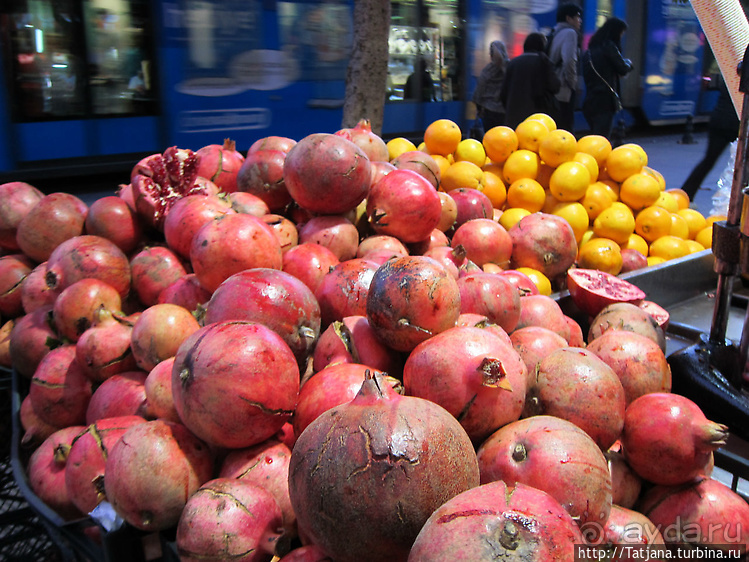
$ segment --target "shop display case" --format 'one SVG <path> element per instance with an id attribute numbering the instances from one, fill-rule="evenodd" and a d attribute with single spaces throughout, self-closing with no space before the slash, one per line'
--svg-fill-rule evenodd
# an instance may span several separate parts
<path id="1" fill-rule="evenodd" d="M 426 69 L 433 81 L 435 93 L 433 101 L 450 101 L 452 97 L 449 85 L 451 79 L 444 77 L 445 71 L 443 41 L 439 29 L 426 27 L 398 26 L 390 27 L 389 42 L 388 83 L 388 101 L 404 100 L 404 90 L 407 79 L 416 71 L 420 59 L 424 61 Z"/>

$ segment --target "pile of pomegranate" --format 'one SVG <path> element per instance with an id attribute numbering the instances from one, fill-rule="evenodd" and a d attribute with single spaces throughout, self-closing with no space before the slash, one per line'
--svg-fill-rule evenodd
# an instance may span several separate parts
<path id="1" fill-rule="evenodd" d="M 354 128 L 302 138 L 264 137 L 241 155 L 232 142 L 192 150 L 174 147 L 136 163 L 128 184 L 89 205 L 70 193 L 45 194 L 25 182 L 0 185 L 0 364 L 14 370 L 27 389 L 19 412 L 29 484 L 36 495 L 66 521 L 85 517 L 106 501 L 127 524 L 146 532 L 171 532 L 182 560 L 321 561 L 575 560 L 585 546 L 606 549 L 614 560 L 614 546 L 743 545 L 749 544 L 749 505 L 735 492 L 711 477 L 714 451 L 725 444 L 729 428 L 706 419 L 697 404 L 671 392 L 671 373 L 665 354 L 665 318 L 652 316 L 638 287 L 606 273 L 575 268 L 576 242 L 571 227 L 561 218 L 540 212 L 525 217 L 507 231 L 495 219 L 480 190 L 439 191 L 439 170 L 427 154 L 389 162 L 386 144 L 363 123 Z M 518 267 L 541 270 L 558 289 L 568 287 L 585 323 L 567 314 Z"/>

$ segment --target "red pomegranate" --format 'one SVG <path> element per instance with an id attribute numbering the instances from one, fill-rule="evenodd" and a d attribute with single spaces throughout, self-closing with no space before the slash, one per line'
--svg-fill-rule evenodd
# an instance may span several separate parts
<path id="1" fill-rule="evenodd" d="M 121 311 L 122 303 L 119 293 L 110 285 L 95 278 L 84 278 L 70 285 L 60 293 L 53 306 L 53 319 L 58 333 L 74 344 L 83 333 L 96 323 L 104 310 L 113 313 Z"/>
<path id="2" fill-rule="evenodd" d="M 53 251 L 62 243 L 68 239 L 82 235 L 84 231 L 85 220 L 88 212 L 88 205 L 78 197 L 67 193 L 52 193 L 46 195 L 32 207 L 28 211 L 18 224 L 16 231 L 16 242 L 19 249 L 26 255 L 37 262 L 42 262 L 48 260 Z"/>
<path id="3" fill-rule="evenodd" d="M 497 274 L 507 279 L 516 287 L 519 292 L 521 297 L 526 296 L 539 294 L 539 291 L 538 287 L 528 275 L 520 271 L 513 269 L 507 269 L 497 272 Z"/>
<path id="4" fill-rule="evenodd" d="M 231 478 L 218 478 L 206 482 L 189 498 L 179 519 L 176 531 L 176 544 L 180 562 L 199 562 L 207 560 L 240 560 L 244 562 L 266 562 L 272 559 L 274 554 L 274 545 L 280 535 L 282 520 L 280 509 L 271 493 L 254 484 Z"/>
<path id="5" fill-rule="evenodd" d="M 341 129 L 335 132 L 335 135 L 340 136 L 356 144 L 366 155 L 371 162 L 389 162 L 389 154 L 387 146 L 384 140 L 378 135 L 372 132 L 371 123 L 368 119 L 362 119 L 353 127 Z"/>
<path id="6" fill-rule="evenodd" d="M 461 307 L 458 283 L 440 264 L 433 259 L 421 256 L 407 256 L 388 261 L 377 269 L 373 276 L 366 300 L 366 315 L 372 328 L 380 339 L 389 347 L 398 351 L 411 351 L 420 343 L 437 334 L 455 326 Z"/>
<path id="7" fill-rule="evenodd" d="M 44 193 L 35 187 L 25 182 L 11 182 L 0 185 L 0 248 L 11 251 L 20 250 L 16 237 L 18 225 L 30 210 L 44 197 Z"/>
<path id="8" fill-rule="evenodd" d="M 186 309 L 177 305 L 169 304 L 156 304 L 146 309 L 134 322 L 131 334 L 131 348 L 137 366 L 142 370 L 148 372 L 163 360 L 176 355 L 177 351 L 186 338 L 199 329 L 200 325 L 194 316 Z"/>
<path id="9" fill-rule="evenodd" d="M 248 214 L 253 216 L 260 217 L 270 212 L 268 205 L 259 197 L 247 192 L 238 191 L 229 194 L 229 199 L 232 208 L 235 212 L 240 213 Z"/>
<path id="10" fill-rule="evenodd" d="M 510 236 L 503 226 L 491 219 L 473 219 L 465 222 L 455 230 L 450 243 L 454 249 L 458 244 L 464 248 L 468 259 L 480 266 L 489 263 L 494 263 L 505 269 L 509 266 L 513 248 L 513 242 Z"/>
<path id="11" fill-rule="evenodd" d="M 136 369 L 136 363 L 131 348 L 132 328 L 133 322 L 127 318 L 108 310 L 98 309 L 93 325 L 83 332 L 76 342 L 76 357 L 84 373 L 94 382 L 101 382 L 116 374 Z"/>
<path id="12" fill-rule="evenodd" d="M 280 559 L 279 562 L 333 562 L 320 548 L 315 545 L 305 545 L 294 549 Z"/>
<path id="13" fill-rule="evenodd" d="M 525 364 L 512 346 L 487 330 L 469 327 L 455 327 L 435 335 L 417 346 L 409 355 L 404 365 L 403 380 L 406 394 L 430 400 L 440 405 L 457 418 L 474 443 L 480 443 L 500 427 L 520 418 L 526 396 L 527 374 Z"/>
<path id="14" fill-rule="evenodd" d="M 234 320 L 257 322 L 275 331 L 289 347 L 301 365 L 305 363 L 308 355 L 311 354 L 320 335 L 321 323 L 320 307 L 312 291 L 302 282 L 295 277 L 280 270 L 265 268 L 254 268 L 236 273 L 225 280 L 215 291 L 206 306 L 204 324 Z"/>
<path id="15" fill-rule="evenodd" d="M 610 367 L 597 356 L 586 349 L 569 347 L 565 347 L 553 351 L 539 361 L 535 369 L 536 376 L 529 388 L 523 413 L 525 417 L 544 414 L 564 419 L 573 423 L 585 431 L 601 449 L 606 450 L 620 437 L 624 423 L 625 407 L 625 393 L 618 376 Z"/>
<path id="16" fill-rule="evenodd" d="M 530 326 L 542 326 L 555 332 L 567 340 L 570 338 L 570 329 L 566 318 L 567 318 L 558 302 L 554 299 L 547 295 L 536 294 L 523 296 L 520 300 L 520 317 L 515 329 L 518 329 Z"/>
<path id="17" fill-rule="evenodd" d="M 479 484 L 479 478 L 474 449 L 468 436 L 455 418 L 438 405 L 423 399 L 399 395 L 378 375 L 365 381 L 356 397 L 352 401 L 329 410 L 309 425 L 297 440 L 292 453 L 289 471 L 289 489 L 300 532 L 337 562 L 379 560 L 405 561 L 416 536 L 432 512 L 454 496 Z"/>
<path id="18" fill-rule="evenodd" d="M 12 366 L 21 375 L 30 379 L 33 375 L 42 358 L 52 350 L 63 343 L 55 328 L 52 312 L 53 308 L 51 305 L 43 306 L 28 314 L 19 317 L 13 325 L 9 338 L 9 353 L 12 360 Z"/>
<path id="19" fill-rule="evenodd" d="M 458 211 L 456 200 L 446 192 L 438 191 L 440 198 L 442 211 L 440 220 L 435 228 L 441 232 L 451 231 L 457 219 Z"/>
<path id="20" fill-rule="evenodd" d="M 139 218 L 121 197 L 112 195 L 100 198 L 91 203 L 85 222 L 85 232 L 90 235 L 99 236 L 110 240 L 128 255 L 136 249 L 144 240 L 143 228 Z"/>
<path id="21" fill-rule="evenodd" d="M 411 170 L 422 176 L 437 189 L 440 184 L 441 171 L 439 166 L 432 156 L 423 151 L 416 150 L 414 151 L 407 151 L 394 158 L 390 163 L 397 169 Z"/>
<path id="22" fill-rule="evenodd" d="M 438 246 L 431 248 L 421 255 L 434 259 L 440 263 L 456 280 L 460 278 L 461 268 L 464 268 L 468 262 L 465 249 L 460 245 L 454 247 L 448 246 Z"/>
<path id="23" fill-rule="evenodd" d="M 366 237 L 359 242 L 356 253 L 356 257 L 360 258 L 364 257 L 369 253 L 375 251 L 388 251 L 402 255 L 409 255 L 409 251 L 405 244 L 395 237 L 388 235 L 379 235 L 375 234 Z"/>
<path id="24" fill-rule="evenodd" d="M 104 486 L 105 468 L 108 452 L 125 432 L 128 428 L 147 421 L 141 417 L 135 416 L 123 416 L 103 419 L 91 424 L 78 434 L 73 441 L 68 454 L 65 471 L 65 485 L 70 499 L 82 513 L 90 513 L 101 501 L 106 500 Z"/>
<path id="25" fill-rule="evenodd" d="M 144 387 L 146 396 L 146 414 L 149 419 L 161 419 L 181 423 L 180 417 L 174 405 L 172 389 L 172 369 L 175 358 L 171 357 L 160 362 L 149 372 L 144 383 Z"/>
<path id="26" fill-rule="evenodd" d="M 155 245 L 145 247 L 131 257 L 130 264 L 133 288 L 140 302 L 145 308 L 157 304 L 161 293 L 173 283 L 187 274 L 187 270 L 178 256 L 168 247 Z"/>
<path id="27" fill-rule="evenodd" d="M 240 448 L 255 445 L 273 436 L 291 416 L 297 403 L 300 375 L 295 357 L 284 340 L 268 327 L 256 323 L 241 321 L 228 321 L 208 324 L 187 338 L 177 352 L 172 372 L 172 391 L 176 409 L 183 423 L 200 438 L 211 444 L 228 448 Z"/>
<path id="28" fill-rule="evenodd" d="M 221 192 L 228 193 L 237 191 L 237 175 L 246 158 L 237 150 L 235 141 L 226 138 L 222 145 L 216 144 L 211 144 L 201 147 L 196 153 L 199 161 L 198 168 L 198 175 L 211 181 L 220 188 Z"/>
<path id="29" fill-rule="evenodd" d="M 509 345 L 513 345 L 508 333 L 500 326 L 491 322 L 487 317 L 479 314 L 469 313 L 461 313 L 458 318 L 456 326 L 461 327 L 473 327 L 487 330 L 497 336 Z"/>
<path id="30" fill-rule="evenodd" d="M 259 218 L 241 213 L 229 214 L 209 222 L 200 228 L 194 236 L 190 252 L 190 258 L 194 272 L 205 289 L 211 292 L 215 291 L 222 282 L 235 273 L 248 269 L 261 267 L 281 270 L 282 264 L 282 253 L 280 244 L 272 229 Z"/>
<path id="31" fill-rule="evenodd" d="M 640 512 L 617 505 L 613 505 L 609 517 L 605 525 L 603 534 L 598 536 L 593 545 L 605 548 L 610 547 L 611 562 L 625 562 L 630 559 L 623 546 L 632 546 L 645 557 L 649 551 L 654 560 L 660 559 L 657 554 L 665 555 L 665 541 L 660 531 L 653 522 Z"/>
<path id="32" fill-rule="evenodd" d="M 546 213 L 541 212 L 528 215 L 522 218 L 514 225 L 508 231 L 513 241 L 513 249 L 511 261 L 511 268 L 528 267 L 541 271 L 548 279 L 553 279 L 568 270 L 574 263 L 577 256 L 577 243 L 571 226 L 564 218 Z"/>
<path id="33" fill-rule="evenodd" d="M 48 437 L 57 431 L 62 428 L 45 422 L 34 412 L 33 405 L 28 393 L 21 402 L 19 410 L 19 420 L 24 433 L 19 444 L 24 448 L 35 449 Z"/>
<path id="34" fill-rule="evenodd" d="M 408 244 L 409 254 L 414 255 L 424 255 L 433 248 L 443 246 L 450 246 L 450 241 L 447 235 L 442 231 L 437 228 L 433 229 L 428 238 L 419 242 Z"/>
<path id="35" fill-rule="evenodd" d="M 613 329 L 633 332 L 647 337 L 659 345 L 665 354 L 665 333 L 658 326 L 656 321 L 639 306 L 628 302 L 617 302 L 607 306 L 598 313 L 590 322 L 588 333 L 588 343 L 592 342 L 608 330 Z"/>
<path id="36" fill-rule="evenodd" d="M 507 279 L 495 274 L 480 271 L 463 276 L 457 281 L 460 293 L 460 307 L 461 313 L 473 313 L 485 316 L 492 322 L 502 327 L 507 333 L 511 333 L 516 327 L 520 319 L 521 301 L 518 291 Z"/>
<path id="37" fill-rule="evenodd" d="M 571 422 L 552 416 L 540 415 L 519 420 L 506 425 L 495 432 L 479 448 L 477 454 L 483 483 L 502 480 L 509 485 L 521 483 L 543 490 L 559 501 L 581 527 L 586 524 L 602 526 L 608 518 L 612 502 L 611 478 L 604 454 L 590 436 Z"/>
<path id="38" fill-rule="evenodd" d="M 211 195 L 195 194 L 180 198 L 173 205 L 164 222 L 163 230 L 165 239 L 168 246 L 174 253 L 184 259 L 189 259 L 192 241 L 198 229 L 209 221 L 222 216 L 237 213 L 231 206 L 231 201 L 224 197 L 217 195 Z"/>
<path id="39" fill-rule="evenodd" d="M 409 555 L 409 562 L 449 562 L 457 560 L 486 560 L 490 557 L 497 560 L 521 560 L 531 562 L 563 561 L 574 562 L 579 547 L 584 541 L 575 522 L 558 501 L 544 491 L 520 483 L 510 486 L 501 481 L 494 481 L 466 491 L 453 498 L 441 506 L 431 515 L 420 532 Z"/>
<path id="40" fill-rule="evenodd" d="M 729 431 L 726 426 L 708 420 L 698 405 L 688 398 L 673 393 L 657 392 L 643 395 L 633 401 L 626 410 L 621 441 L 626 461 L 639 476 L 652 483 L 663 485 L 678 485 L 688 483 L 703 473 L 713 451 L 724 445 Z"/>
<path id="41" fill-rule="evenodd" d="M 205 289 L 200 283 L 197 277 L 194 273 L 189 273 L 177 279 L 165 288 L 159 295 L 157 304 L 163 304 L 168 303 L 178 305 L 190 311 L 195 311 L 210 300 L 212 293 Z"/>
<path id="42" fill-rule="evenodd" d="M 0 316 L 6 319 L 11 318 L 15 318 L 24 314 L 24 310 L 22 296 L 22 286 L 26 277 L 32 272 L 36 265 L 31 259 L 22 254 L 11 254 L 9 255 L 0 256 Z"/>
<path id="43" fill-rule="evenodd" d="M 371 179 L 371 170 L 370 161 L 362 149 L 351 141 L 337 135 L 325 133 L 314 133 L 302 139 L 289 150 L 284 163 L 284 182 L 292 198 L 303 208 L 313 213 L 326 214 L 344 213 L 355 208 L 367 195 Z"/>
<path id="44" fill-rule="evenodd" d="M 639 498 L 643 485 L 643 481 L 628 465 L 621 451 L 616 450 L 612 447 L 605 453 L 612 479 L 612 503 L 619 506 L 630 509 L 634 508 Z"/>
<path id="45" fill-rule="evenodd" d="M 135 528 L 151 532 L 169 529 L 177 525 L 188 499 L 206 482 L 212 477 L 214 460 L 209 448 L 182 425 L 160 420 L 153 420 L 130 427 L 110 449 L 105 466 L 105 494 L 116 513 Z"/>
<path id="46" fill-rule="evenodd" d="M 647 267 L 648 265 L 647 257 L 639 251 L 632 248 L 625 248 L 621 250 L 622 260 L 622 267 L 619 273 L 625 273 L 641 269 Z"/>
<path id="47" fill-rule="evenodd" d="M 344 261 L 355 258 L 359 243 L 359 233 L 355 225 L 346 217 L 339 215 L 312 217 L 298 228 L 298 239 L 300 244 L 315 243 L 327 248 L 336 256 L 339 261 Z"/>
<path id="48" fill-rule="evenodd" d="M 529 382 L 529 386 L 535 382 L 536 378 L 536 369 L 540 361 L 554 351 L 568 346 L 567 341 L 557 333 L 547 328 L 539 326 L 529 326 L 521 328 L 515 329 L 509 336 L 513 346 L 520 356 L 526 366 Z"/>
<path id="49" fill-rule="evenodd" d="M 390 162 L 380 161 L 371 161 L 371 167 L 372 175 L 370 187 L 380 179 L 392 171 L 396 169 Z"/>
<path id="50" fill-rule="evenodd" d="M 282 215 L 267 213 L 260 218 L 271 228 L 278 239 L 281 246 L 282 253 L 286 253 L 290 249 L 298 244 L 298 231 L 296 225 L 289 219 Z"/>
<path id="51" fill-rule="evenodd" d="M 287 154 L 284 150 L 272 149 L 249 151 L 237 175 L 237 189 L 242 192 L 250 193 L 262 199 L 271 211 L 279 211 L 287 206 L 292 200 L 283 178 L 284 162 Z"/>
<path id="52" fill-rule="evenodd" d="M 593 317 L 611 304 L 624 302 L 637 304 L 645 298 L 646 293 L 630 282 L 611 274 L 598 270 L 578 268 L 572 268 L 567 271 L 567 287 L 574 304 L 583 312 Z"/>
<path id="53" fill-rule="evenodd" d="M 332 321 L 341 320 L 347 316 L 366 315 L 366 310 L 369 291 L 374 276 L 379 264 L 360 258 L 355 258 L 341 262 L 322 277 L 315 292 L 321 311 L 322 327 L 326 328 Z"/>
<path id="54" fill-rule="evenodd" d="M 658 326 L 665 332 L 668 327 L 670 319 L 670 314 L 668 310 L 657 303 L 653 301 L 645 299 L 638 304 L 639 308 L 645 310 L 655 321 Z"/>
<path id="55" fill-rule="evenodd" d="M 61 290 L 50 288 L 46 281 L 47 265 L 46 261 L 35 266 L 24 279 L 20 286 L 21 294 L 21 301 L 24 312 L 28 314 L 41 307 L 49 305 L 53 305 Z"/>
<path id="56" fill-rule="evenodd" d="M 338 257 L 326 247 L 316 243 L 300 243 L 283 254 L 282 265 L 282 270 L 298 278 L 314 292 L 316 292 L 324 276 L 333 268 L 340 263 Z"/>
<path id="57" fill-rule="evenodd" d="M 258 150 L 280 150 L 287 153 L 296 144 L 296 140 L 287 137 L 279 136 L 266 136 L 254 141 L 249 148 L 247 154 L 251 154 Z"/>
<path id="58" fill-rule="evenodd" d="M 98 421 L 112 417 L 133 416 L 145 417 L 147 413 L 146 395 L 144 385 L 148 373 L 140 371 L 129 371 L 116 374 L 103 381 L 94 391 L 88 404 L 86 415 L 86 423 L 90 425 Z"/>

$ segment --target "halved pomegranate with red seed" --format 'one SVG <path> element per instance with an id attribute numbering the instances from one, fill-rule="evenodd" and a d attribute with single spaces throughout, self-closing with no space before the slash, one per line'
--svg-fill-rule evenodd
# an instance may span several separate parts
<path id="1" fill-rule="evenodd" d="M 618 302 L 630 302 L 638 305 L 646 296 L 645 292 L 630 282 L 608 273 L 599 270 L 580 268 L 572 268 L 567 271 L 567 287 L 574 304 L 583 312 L 591 316 L 595 316 L 608 305 Z"/>

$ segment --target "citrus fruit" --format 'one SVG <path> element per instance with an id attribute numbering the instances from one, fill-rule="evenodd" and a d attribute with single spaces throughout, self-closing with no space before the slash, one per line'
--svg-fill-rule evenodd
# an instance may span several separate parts
<path id="1" fill-rule="evenodd" d="M 552 289 L 550 280 L 545 274 L 538 270 L 530 267 L 521 266 L 515 269 L 526 275 L 531 279 L 538 289 L 540 294 L 548 296 L 551 295 Z"/>
<path id="2" fill-rule="evenodd" d="M 712 248 L 712 235 L 713 229 L 711 225 L 705 227 L 696 234 L 694 240 L 706 248 Z"/>
<path id="3" fill-rule="evenodd" d="M 590 184 L 590 174 L 585 166 L 579 162 L 573 161 L 569 161 L 561 164 L 555 169 L 550 178 L 549 183 L 549 190 L 559 201 L 579 201 L 585 194 L 587 189 Z"/>
<path id="4" fill-rule="evenodd" d="M 546 189 L 548 190 L 550 182 L 550 178 L 555 169 L 543 162 L 540 162 L 539 167 L 538 173 L 535 179 Z"/>
<path id="5" fill-rule="evenodd" d="M 661 191 L 666 191 L 666 182 L 664 176 L 660 172 L 649 166 L 645 165 L 642 169 L 642 172 L 647 174 L 651 176 L 658 181 Z"/>
<path id="6" fill-rule="evenodd" d="M 447 158 L 441 155 L 433 154 L 435 155 L 431 155 L 434 160 L 437 164 L 440 170 L 440 177 L 442 177 L 447 169 L 451 164 L 447 159 Z"/>
<path id="7" fill-rule="evenodd" d="M 606 158 L 605 165 L 608 176 L 613 180 L 621 183 L 630 176 L 641 171 L 643 166 L 639 152 L 630 146 L 622 145 L 612 149 Z"/>
<path id="8" fill-rule="evenodd" d="M 624 244 L 635 229 L 635 219 L 631 209 L 622 203 L 618 202 L 613 202 L 610 206 L 602 211 L 594 221 L 593 226 L 593 230 L 597 237 L 609 238 L 620 244 Z"/>
<path id="9" fill-rule="evenodd" d="M 654 204 L 658 206 L 662 207 L 673 213 L 677 212 L 679 208 L 678 202 L 675 196 L 671 194 L 661 190 L 659 197 Z"/>
<path id="10" fill-rule="evenodd" d="M 590 134 L 580 138 L 577 145 L 578 151 L 587 153 L 595 158 L 600 169 L 605 166 L 607 156 L 612 151 L 612 146 L 609 140 L 604 136 L 600 135 Z"/>
<path id="11" fill-rule="evenodd" d="M 561 203 L 558 199 L 557 199 L 547 190 L 545 190 L 545 201 L 543 206 L 540 212 L 548 213 L 550 214 L 555 207 Z"/>
<path id="12" fill-rule="evenodd" d="M 702 251 L 704 251 L 706 248 L 701 244 L 695 240 L 690 239 L 685 241 L 687 244 L 689 248 L 689 254 L 694 253 Z"/>
<path id="13" fill-rule="evenodd" d="M 513 152 L 518 149 L 518 136 L 512 128 L 505 126 L 497 126 L 486 131 L 482 141 L 486 154 L 494 163 L 503 163 L 508 157 Z"/>
<path id="14" fill-rule="evenodd" d="M 484 184 L 482 190 L 484 194 L 488 197 L 495 209 L 501 209 L 505 204 L 507 196 L 507 190 L 505 185 L 500 176 L 495 171 L 484 169 Z"/>
<path id="15" fill-rule="evenodd" d="M 543 207 L 546 197 L 546 193 L 544 189 L 536 180 L 529 178 L 520 178 L 510 184 L 507 190 L 507 198 L 506 203 L 509 208 L 522 208 L 527 210 L 531 213 L 540 211 Z"/>
<path id="16" fill-rule="evenodd" d="M 671 235 L 665 235 L 650 243 L 649 252 L 650 256 L 660 257 L 667 261 L 685 256 L 689 254 L 689 248 L 686 241 Z"/>
<path id="17" fill-rule="evenodd" d="M 600 183 L 604 185 L 607 190 L 613 201 L 619 201 L 620 184 L 610 179 L 605 179 L 601 180 L 599 176 L 599 181 L 595 183 Z"/>
<path id="18" fill-rule="evenodd" d="M 590 221 L 594 220 L 602 211 L 610 206 L 614 200 L 609 192 L 609 187 L 600 182 L 596 182 L 589 185 L 583 197 L 580 201 L 587 213 Z"/>
<path id="19" fill-rule="evenodd" d="M 577 140 L 573 134 L 563 129 L 555 129 L 550 131 L 543 139 L 539 145 L 538 152 L 541 159 L 547 164 L 552 167 L 557 167 L 561 164 L 573 160 L 577 150 Z"/>
<path id="20" fill-rule="evenodd" d="M 581 239 L 578 243 L 578 247 L 582 246 L 582 244 L 595 237 L 595 234 L 591 227 L 588 227 L 588 228 L 583 235 Z"/>
<path id="21" fill-rule="evenodd" d="M 518 139 L 518 148 L 537 152 L 542 140 L 549 134 L 549 130 L 542 121 L 534 119 L 527 119 L 517 125 L 515 129 Z"/>
<path id="22" fill-rule="evenodd" d="M 482 142 L 472 138 L 468 138 L 460 141 L 453 155 L 456 162 L 464 161 L 468 161 L 473 163 L 480 167 L 484 165 L 486 161 L 486 154 Z"/>
<path id="23" fill-rule="evenodd" d="M 449 119 L 438 119 L 428 125 L 425 131 L 424 138 L 424 143 L 429 154 L 438 154 L 446 156 L 455 152 L 462 138 L 462 134 L 459 126 L 453 121 Z"/>
<path id="24" fill-rule="evenodd" d="M 648 166 L 648 156 L 646 152 L 642 147 L 642 146 L 636 143 L 627 143 L 620 145 L 626 148 L 630 148 L 634 149 L 637 153 L 639 157 L 643 167 Z"/>
<path id="25" fill-rule="evenodd" d="M 661 264 L 667 261 L 663 258 L 659 256 L 648 256 L 647 259 L 648 267 L 649 267 Z"/>
<path id="26" fill-rule="evenodd" d="M 656 205 L 652 205 L 641 210 L 635 218 L 635 232 L 643 238 L 649 243 L 663 236 L 670 234 L 672 224 L 671 213 L 667 210 Z"/>
<path id="27" fill-rule="evenodd" d="M 603 271 L 617 276 L 621 270 L 623 262 L 620 246 L 613 240 L 606 238 L 594 238 L 581 245 L 578 253 L 577 262 L 578 267 Z"/>
<path id="28" fill-rule="evenodd" d="M 626 242 L 620 244 L 621 250 L 628 249 L 633 249 L 638 251 L 644 255 L 647 256 L 649 252 L 649 246 L 647 241 L 643 237 L 636 233 L 632 233 Z"/>
<path id="29" fill-rule="evenodd" d="M 466 188 L 481 189 L 484 183 L 484 171 L 477 165 L 467 161 L 456 162 L 450 165 L 442 176 L 440 186 L 445 191 L 450 191 L 461 187 Z"/>
<path id="30" fill-rule="evenodd" d="M 499 217 L 499 224 L 503 226 L 507 230 L 508 230 L 524 217 L 531 214 L 531 212 L 523 208 L 506 208 Z"/>
<path id="31" fill-rule="evenodd" d="M 671 226 L 669 234 L 685 240 L 690 238 L 689 233 L 690 235 L 689 227 L 686 219 L 676 213 L 671 213 Z"/>
<path id="32" fill-rule="evenodd" d="M 690 203 L 690 199 L 688 194 L 683 190 L 679 188 L 672 188 L 665 191 L 669 193 L 676 198 L 678 204 L 680 209 L 689 208 Z"/>
<path id="33" fill-rule="evenodd" d="M 588 230 L 589 224 L 589 216 L 584 206 L 578 202 L 562 202 L 556 204 L 551 210 L 551 214 L 559 216 L 565 219 L 569 223 L 573 230 L 577 242 L 580 243 L 584 234 Z"/>
<path id="34" fill-rule="evenodd" d="M 597 162 L 593 156 L 587 153 L 578 151 L 574 154 L 573 160 L 581 163 L 586 166 L 590 174 L 591 182 L 594 182 L 598 180 L 599 172 L 599 167 Z"/>
<path id="35" fill-rule="evenodd" d="M 706 219 L 706 225 L 711 227 L 713 223 L 727 220 L 727 216 L 723 215 L 709 215 Z"/>
<path id="36" fill-rule="evenodd" d="M 388 156 L 391 161 L 402 154 L 409 151 L 416 150 L 417 149 L 413 142 L 403 137 L 397 137 L 388 141 L 386 144 L 388 151 Z"/>
<path id="37" fill-rule="evenodd" d="M 631 207 L 634 211 L 638 211 L 656 203 L 661 193 L 657 180 L 643 173 L 635 173 L 626 178 L 621 184 L 619 194 L 619 199 L 624 203 Z"/>
<path id="38" fill-rule="evenodd" d="M 677 214 L 685 219 L 687 223 L 689 231 L 689 238 L 694 239 L 699 231 L 708 226 L 705 218 L 699 211 L 687 207 L 677 211 Z"/>
<path id="39" fill-rule="evenodd" d="M 550 115 L 540 112 L 542 113 L 535 113 L 530 115 L 525 119 L 532 120 L 539 120 L 543 122 L 547 127 L 550 132 L 558 128 L 555 121 Z"/>
<path id="40" fill-rule="evenodd" d="M 536 179 L 539 171 L 539 160 L 538 156 L 535 152 L 525 149 L 518 149 L 509 156 L 505 162 L 503 168 L 503 178 L 508 185 L 519 179 L 524 178 Z"/>

